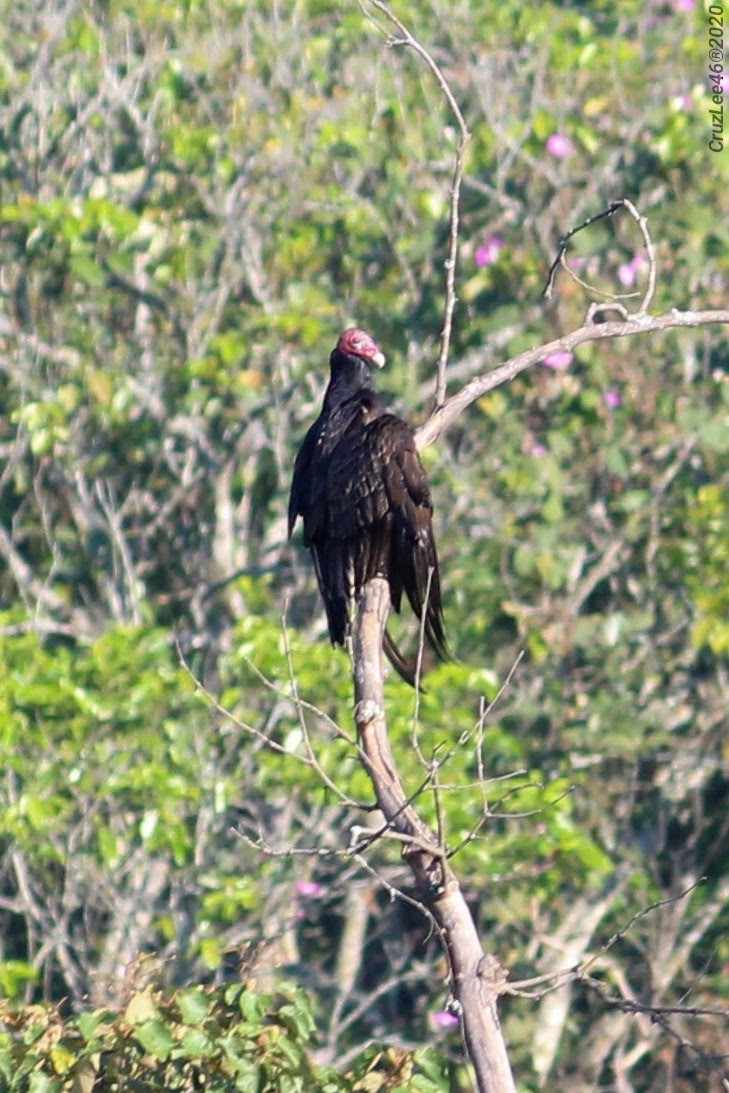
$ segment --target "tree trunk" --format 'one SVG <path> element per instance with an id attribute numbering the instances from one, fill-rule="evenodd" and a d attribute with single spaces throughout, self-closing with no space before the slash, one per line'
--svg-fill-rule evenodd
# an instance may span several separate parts
<path id="1" fill-rule="evenodd" d="M 366 585 L 360 597 L 354 633 L 355 718 L 368 772 L 372 780 L 378 804 L 390 828 L 406 840 L 404 854 L 413 871 L 420 899 L 432 914 L 441 932 L 448 955 L 455 998 L 459 1004 L 467 1049 L 475 1071 L 479 1093 L 515 1093 L 515 1087 L 497 1011 L 497 1001 L 506 977 L 496 958 L 484 953 L 462 890 L 445 857 L 445 848 L 439 845 L 436 835 L 419 817 L 407 799 L 399 778 L 389 743 L 384 705 L 382 640 L 390 604 L 388 583 L 378 577 Z"/>

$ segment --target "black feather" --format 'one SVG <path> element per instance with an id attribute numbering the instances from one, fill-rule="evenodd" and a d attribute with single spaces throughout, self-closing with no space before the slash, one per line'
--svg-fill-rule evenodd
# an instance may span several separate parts
<path id="1" fill-rule="evenodd" d="M 427 477 L 417 452 L 413 432 L 403 420 L 388 411 L 373 385 L 370 361 L 383 359 L 371 338 L 359 331 L 345 331 L 330 358 L 331 376 L 320 416 L 308 432 L 296 458 L 288 508 L 289 536 L 299 515 L 304 519 L 304 543 L 312 552 L 317 578 L 325 605 L 331 642 L 343 645 L 349 632 L 353 606 L 364 585 L 375 577 L 387 578 L 392 606 L 400 612 L 403 591 L 419 622 L 424 618 L 424 635 L 438 658 L 445 660 L 449 655 L 444 631 L 439 566 L 432 526 L 432 502 Z M 405 659 L 387 632 L 382 643 L 385 653 L 402 678 L 414 685 L 416 664 Z M 355 335 L 362 340 L 371 357 L 346 351 L 347 340 Z"/>

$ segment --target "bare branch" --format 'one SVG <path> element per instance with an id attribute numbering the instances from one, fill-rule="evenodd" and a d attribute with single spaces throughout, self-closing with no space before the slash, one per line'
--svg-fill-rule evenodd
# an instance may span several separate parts
<path id="1" fill-rule="evenodd" d="M 642 235 L 647 254 L 649 266 L 648 277 L 648 282 L 645 293 L 638 309 L 638 314 L 646 314 L 649 306 L 652 301 L 655 289 L 657 270 L 657 262 L 655 250 L 649 230 L 646 218 L 641 215 L 633 203 L 628 198 L 623 198 L 622 203 L 637 223 Z"/>
<path id="2" fill-rule="evenodd" d="M 301 754 L 283 746 L 273 739 L 260 729 L 241 720 L 223 706 L 195 675 L 186 660 L 178 642 L 177 650 L 181 665 L 188 675 L 198 691 L 205 699 L 211 707 L 243 731 L 259 741 L 263 745 L 273 751 L 291 758 L 302 764 L 315 770 L 324 785 L 332 791 L 342 804 L 366 811 L 367 806 L 350 798 L 334 783 L 318 761 L 311 748 L 307 733 L 304 737 L 307 747 L 307 754 Z M 287 695 L 280 691 L 256 669 L 256 673 L 272 689 L 283 697 L 304 709 L 312 710 L 333 724 L 323 713 L 295 696 Z"/>
<path id="3" fill-rule="evenodd" d="M 552 354 L 563 351 L 571 351 L 580 345 L 590 342 L 640 335 L 676 328 L 694 328 L 715 324 L 729 324 L 729 309 L 716 309 L 700 311 L 672 311 L 659 315 L 637 314 L 622 321 L 599 323 L 590 322 L 555 340 L 525 351 L 484 375 L 475 377 L 440 407 L 416 432 L 417 448 L 422 450 L 434 441 L 474 402 L 488 392 L 506 383 Z"/>
<path id="4" fill-rule="evenodd" d="M 654 296 L 657 272 L 657 261 L 655 249 L 646 219 L 628 198 L 620 198 L 613 201 L 602 211 L 589 217 L 566 234 L 560 241 L 557 254 L 550 268 L 543 295 L 546 299 L 550 299 L 553 293 L 554 281 L 557 268 L 561 266 L 575 282 L 587 290 L 609 299 L 607 304 L 592 304 L 588 310 L 586 323 L 594 321 L 597 314 L 611 310 L 619 312 L 626 321 L 630 317 L 625 307 L 617 301 L 636 297 L 638 293 L 621 294 L 615 295 L 598 290 L 584 281 L 566 264 L 565 257 L 569 242 L 575 235 L 596 222 L 612 215 L 622 208 L 626 209 L 637 224 L 642 236 L 648 259 L 648 279 L 647 286 L 635 316 L 647 315 L 648 308 Z"/>
<path id="5" fill-rule="evenodd" d="M 416 841 L 403 852 L 413 871 L 420 896 L 429 909 L 442 931 L 449 959 L 454 995 L 462 1014 L 464 1035 L 480 1093 L 514 1093 L 515 1087 L 496 1008 L 506 977 L 495 957 L 484 954 L 473 919 L 458 882 L 444 858 L 436 836 L 423 822 L 408 802 L 398 775 L 388 738 L 384 704 L 382 641 L 390 604 L 389 588 L 385 578 L 375 578 L 366 585 L 360 597 L 354 635 L 355 718 L 367 766 L 379 805 L 392 830 Z"/>
<path id="6" fill-rule="evenodd" d="M 578 225 L 567 232 L 561 239 L 558 246 L 557 254 L 549 270 L 547 281 L 543 290 L 543 297 L 548 300 L 552 298 L 555 275 L 558 267 L 562 265 L 571 239 L 585 229 L 595 223 L 611 216 L 625 205 L 624 199 L 620 198 L 610 202 L 608 206 L 599 212 L 588 217 Z"/>
<path id="7" fill-rule="evenodd" d="M 465 119 L 447 79 L 431 54 L 382 0 L 369 0 L 373 7 L 384 15 L 398 30 L 400 38 L 388 37 L 388 44 L 392 47 L 406 46 L 418 55 L 431 70 L 445 98 L 457 124 L 459 134 L 450 189 L 449 234 L 448 255 L 444 264 L 446 274 L 444 315 L 440 338 L 440 347 L 436 370 L 435 408 L 441 407 L 445 401 L 446 385 L 446 372 L 452 332 L 453 316 L 457 300 L 455 282 L 458 254 L 460 215 L 460 198 L 465 166 L 465 154 L 470 135 Z"/>
<path id="8" fill-rule="evenodd" d="M 682 1007 L 671 1007 L 643 1004 L 631 996 L 623 997 L 607 994 L 599 981 L 589 977 L 583 977 L 583 982 L 591 989 L 607 1004 L 627 1014 L 649 1015 L 652 1021 L 684 1049 L 693 1055 L 702 1067 L 715 1074 L 721 1084 L 722 1089 L 729 1091 L 729 1077 L 726 1073 L 723 1063 L 729 1060 L 729 1053 L 719 1054 L 711 1054 L 687 1038 L 672 1025 L 668 1018 L 673 1015 L 693 1013 L 689 1009 Z M 726 1021 L 729 1017 L 729 1011 L 704 1010 L 696 1009 L 692 1015 L 719 1016 Z"/>

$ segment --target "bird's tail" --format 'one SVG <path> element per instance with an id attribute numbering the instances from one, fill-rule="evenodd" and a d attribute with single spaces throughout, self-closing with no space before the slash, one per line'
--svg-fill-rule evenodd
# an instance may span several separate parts
<path id="1" fill-rule="evenodd" d="M 433 565 L 429 568 L 428 575 L 421 580 L 423 591 L 422 599 L 428 598 L 424 608 L 419 595 L 411 594 L 412 589 L 407 589 L 408 597 L 423 628 L 425 639 L 439 660 L 447 661 L 452 659 L 445 635 L 441 602 L 441 594 L 437 559 L 433 543 Z M 383 638 L 383 649 L 394 668 L 403 680 L 412 686 L 416 687 L 417 657 L 407 660 L 401 653 L 386 629 Z M 424 622 L 422 615 L 425 610 Z"/>
<path id="2" fill-rule="evenodd" d="M 408 660 L 402 655 L 387 629 L 386 629 L 383 636 L 383 649 L 388 659 L 400 677 L 412 687 L 416 687 L 417 659 Z"/>
<path id="3" fill-rule="evenodd" d="M 425 580 L 427 600 L 425 607 L 425 636 L 439 660 L 445 662 L 453 659 L 445 636 L 438 562 L 433 543 L 433 557 L 429 571 L 429 577 Z M 417 618 L 422 619 L 421 613 L 416 611 Z"/>

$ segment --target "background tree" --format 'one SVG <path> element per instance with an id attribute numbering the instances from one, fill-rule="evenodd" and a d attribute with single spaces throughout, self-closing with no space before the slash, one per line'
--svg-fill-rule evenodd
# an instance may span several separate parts
<path id="1" fill-rule="evenodd" d="M 456 137 L 446 102 L 415 58 L 388 50 L 359 8 L 323 3 L 185 5 L 35 5 L 24 1 L 3 9 L 0 434 L 2 812 L 1 985 L 12 996 L 113 1004 L 128 994 L 124 970 L 142 950 L 159 954 L 159 974 L 173 984 L 234 979 L 242 968 L 267 986 L 293 974 L 312 996 L 323 1058 L 345 1068 L 369 1039 L 403 1049 L 438 1037 L 458 1089 L 459 1035 L 439 1026 L 447 991 L 438 946 L 412 906 L 391 899 L 381 880 L 408 893 L 398 847 L 380 842 L 368 861 L 374 875 L 343 853 L 353 814 L 312 768 L 310 753 L 350 800 L 371 800 L 349 736 L 349 664 L 330 652 L 307 558 L 285 547 L 285 499 L 293 452 L 327 382 L 319 363 L 335 332 L 355 318 L 392 351 L 388 381 L 411 420 L 429 403 L 441 316 L 448 196 Z M 449 629 L 457 628 L 459 664 L 439 668 L 420 704 L 418 738 L 426 760 L 476 726 L 478 745 L 454 750 L 441 796 L 447 829 L 479 928 L 517 981 L 591 961 L 577 980 L 540 998 L 509 1000 L 504 1022 L 516 1070 L 528 1081 L 579 1090 L 599 1082 L 642 1090 L 712 1088 L 723 1049 L 727 919 L 726 544 L 729 540 L 726 330 L 709 327 L 633 342 L 586 344 L 487 394 L 425 454 L 436 500 Z M 418 31 L 446 75 L 472 134 L 463 185 L 461 274 L 448 381 L 455 387 L 492 365 L 578 326 L 587 305 L 583 288 L 564 278 L 546 310 L 538 295 L 564 229 L 625 192 L 649 219 L 659 262 L 655 312 L 725 305 L 729 229 L 720 215 L 726 157 L 708 152 L 703 15 L 672 4 L 537 8 L 434 3 L 418 14 Z M 628 217 L 596 225 L 575 240 L 579 275 L 600 288 L 644 292 L 647 270 L 640 231 Z M 411 743 L 412 694 L 388 682 L 391 736 L 408 787 L 424 777 Z M 493 782 L 487 840 L 469 836 L 482 809 L 480 753 Z M 176 641 L 194 673 L 237 721 L 203 705 L 177 655 Z M 493 697 L 523 648 L 524 657 L 494 712 L 479 721 L 480 696 Z M 289 655 L 299 694 L 323 713 L 302 716 L 291 696 Z M 683 1004 L 656 1022 L 632 1011 Z M 287 639 L 279 618 L 289 597 Z"/>

